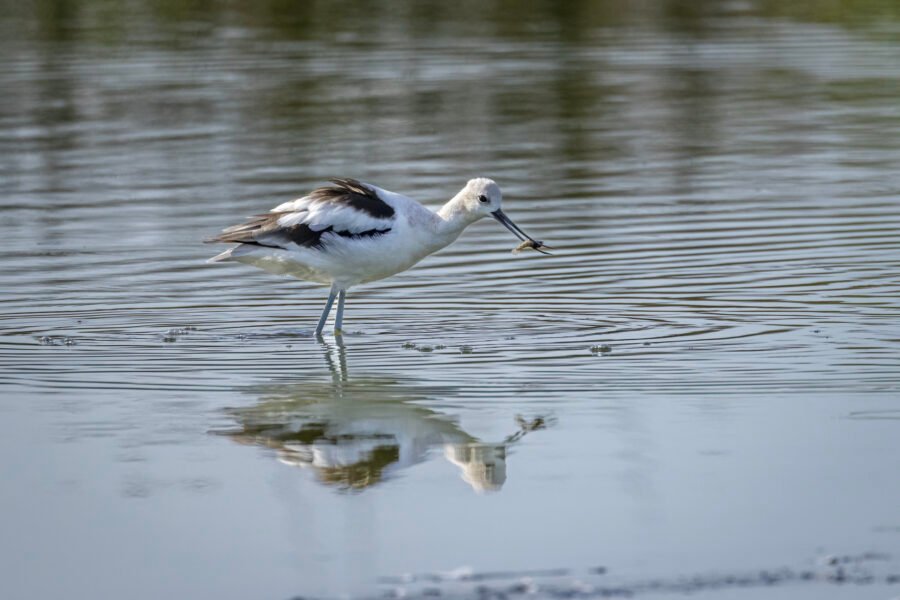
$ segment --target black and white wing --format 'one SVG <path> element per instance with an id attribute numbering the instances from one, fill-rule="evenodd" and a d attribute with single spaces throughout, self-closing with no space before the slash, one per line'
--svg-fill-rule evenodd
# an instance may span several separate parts
<path id="1" fill-rule="evenodd" d="M 395 216 L 394 208 L 379 195 L 380 190 L 353 179 L 334 179 L 332 185 L 315 189 L 305 197 L 282 204 L 268 213 L 255 216 L 244 223 L 227 228 L 219 235 L 206 242 L 238 243 L 290 250 L 298 247 L 323 250 L 330 240 L 342 238 L 353 239 L 376 237 L 390 232 L 394 224 Z"/>

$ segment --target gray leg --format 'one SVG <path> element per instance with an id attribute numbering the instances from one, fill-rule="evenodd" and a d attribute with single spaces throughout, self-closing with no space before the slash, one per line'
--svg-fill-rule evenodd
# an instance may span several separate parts
<path id="1" fill-rule="evenodd" d="M 317 326 L 315 333 L 316 336 L 321 336 L 328 317 L 337 293 L 337 288 L 332 287 L 324 309 Z"/>
<path id="2" fill-rule="evenodd" d="M 342 324 L 345 300 L 346 296 L 346 290 L 341 289 L 339 293 L 338 298 L 338 302 L 335 320 L 334 324 L 335 330 L 335 334 L 342 333 Z"/>

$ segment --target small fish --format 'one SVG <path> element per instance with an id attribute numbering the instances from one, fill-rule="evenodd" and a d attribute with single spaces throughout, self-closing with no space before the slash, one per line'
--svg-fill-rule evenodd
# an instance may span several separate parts
<path id="1" fill-rule="evenodd" d="M 537 240 L 527 239 L 518 246 L 512 250 L 512 254 L 517 254 L 523 250 L 530 248 L 535 250 L 543 254 L 549 255 L 550 253 L 543 250 L 543 248 L 552 249 L 554 248 L 545 245 L 542 241 Z"/>

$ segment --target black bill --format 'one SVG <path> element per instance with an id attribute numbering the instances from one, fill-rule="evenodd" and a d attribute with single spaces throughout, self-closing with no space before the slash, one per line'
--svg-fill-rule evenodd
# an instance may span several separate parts
<path id="1" fill-rule="evenodd" d="M 490 213 L 494 218 L 508 229 L 521 240 L 525 242 L 518 248 L 529 247 L 543 254 L 551 254 L 542 248 L 552 248 L 544 245 L 542 241 L 535 240 L 529 236 L 523 231 L 499 209 Z"/>

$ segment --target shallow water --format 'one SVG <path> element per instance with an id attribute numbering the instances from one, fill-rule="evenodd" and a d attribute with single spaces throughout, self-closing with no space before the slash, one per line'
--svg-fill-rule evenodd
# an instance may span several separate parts
<path id="1" fill-rule="evenodd" d="M 509 592 L 527 576 L 547 595 L 616 589 L 643 597 L 680 593 L 688 579 L 716 598 L 888 598 L 900 593 L 900 352 L 900 17 L 891 3 L 810 3 L 792 11 L 765 3 L 651 3 L 630 9 L 597 3 L 478 8 L 477 20 L 433 2 L 384 14 L 365 4 L 342 10 L 321 6 L 290 15 L 281 4 L 61 4 L 6 7 L 0 27 L 0 386 L 2 597 L 269 598 L 407 593 L 476 594 L 476 585 Z M 558 249 L 553 257 L 509 253 L 518 242 L 494 222 L 474 225 L 457 243 L 403 275 L 350 292 L 343 340 L 310 336 L 326 292 L 238 265 L 205 265 L 217 249 L 200 242 L 224 226 L 298 195 L 334 175 L 354 176 L 436 205 L 481 173 L 503 186 L 506 212 L 528 232 Z M 782 568 L 797 577 L 760 577 Z"/>

